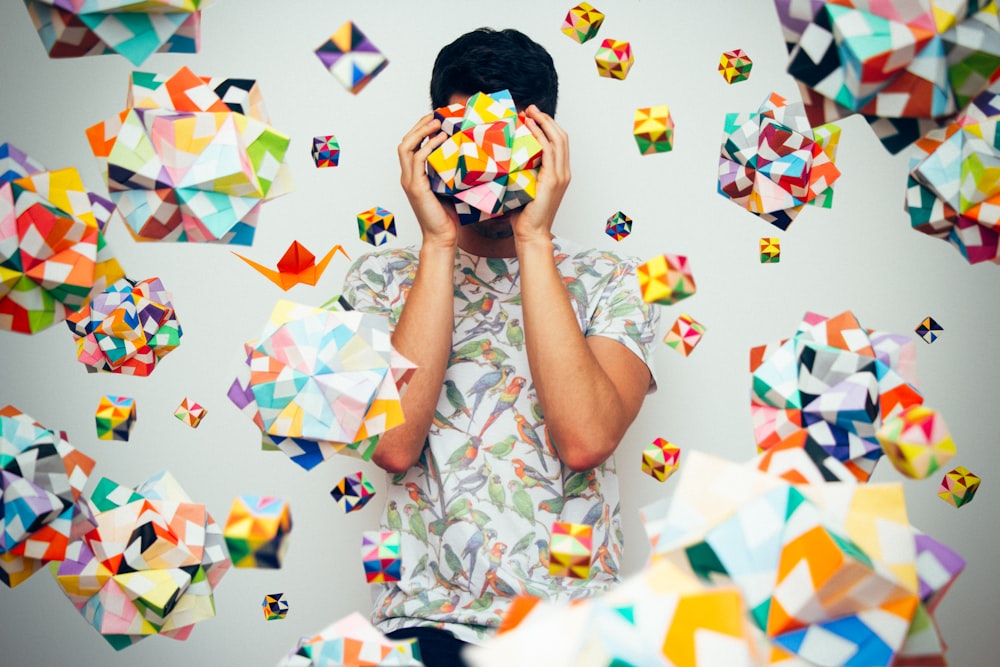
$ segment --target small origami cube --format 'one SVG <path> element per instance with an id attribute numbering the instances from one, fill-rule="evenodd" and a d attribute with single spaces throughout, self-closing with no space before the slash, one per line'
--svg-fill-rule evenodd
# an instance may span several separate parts
<path id="1" fill-rule="evenodd" d="M 635 111 L 633 133 L 641 154 L 646 155 L 671 151 L 673 147 L 674 123 L 667 104 L 645 108 L 640 108 Z"/>
<path id="2" fill-rule="evenodd" d="M 554 576 L 560 576 L 584 579 L 588 578 L 591 565 L 593 542 L 593 529 L 591 525 L 566 522 L 553 522 L 550 543 L 550 556 L 549 575 Z"/>
<path id="3" fill-rule="evenodd" d="M 353 22 L 347 21 L 325 42 L 315 50 L 316 55 L 333 76 L 352 94 L 357 94 L 388 65 L 388 60 Z"/>
<path id="4" fill-rule="evenodd" d="M 637 269 L 638 279 L 643 298 L 648 303 L 654 303 L 662 305 L 671 305 L 685 298 L 692 296 L 696 291 L 696 285 L 686 256 L 668 254 L 664 254 L 639 265 Z"/>
<path id="5" fill-rule="evenodd" d="M 760 237 L 760 263 L 779 263 L 781 250 L 779 237 Z"/>
<path id="6" fill-rule="evenodd" d="M 137 416 L 135 398 L 110 395 L 105 395 L 100 400 L 95 416 L 97 435 L 98 439 L 107 440 L 128 441 L 131 430 Z"/>
<path id="7" fill-rule="evenodd" d="M 974 497 L 982 480 L 963 466 L 959 466 L 945 475 L 940 484 L 938 493 L 939 497 L 956 508 L 960 508 L 971 501 Z"/>
<path id="8" fill-rule="evenodd" d="M 642 471 L 661 482 L 669 478 L 679 467 L 680 449 L 663 438 L 657 438 L 642 451 Z"/>
<path id="9" fill-rule="evenodd" d="M 936 341 L 938 337 L 937 332 L 943 331 L 943 329 L 932 317 L 928 316 L 915 328 L 915 332 L 927 343 L 930 344 Z"/>
<path id="10" fill-rule="evenodd" d="M 664 337 L 664 342 L 684 356 L 688 356 L 699 343 L 706 329 L 702 324 L 685 314 L 681 314 Z"/>
<path id="11" fill-rule="evenodd" d="M 280 568 L 289 543 L 292 521 L 289 502 L 281 498 L 249 495 L 240 495 L 234 499 L 223 530 L 223 534 L 234 566 L 244 568 L 276 569 Z"/>
<path id="12" fill-rule="evenodd" d="M 342 478 L 330 493 L 336 502 L 348 513 L 363 508 L 375 494 L 374 486 L 361 471 Z"/>
<path id="13" fill-rule="evenodd" d="M 943 419 L 937 411 L 920 404 L 910 406 L 901 412 L 885 419 L 876 434 L 885 454 L 899 472 L 913 479 L 925 479 L 944 465 L 956 454 L 956 448 Z"/>
<path id="14" fill-rule="evenodd" d="M 312 157 L 317 168 L 334 167 L 339 166 L 340 149 L 340 145 L 334 134 L 313 137 Z"/>
<path id="15" fill-rule="evenodd" d="M 261 606 L 265 620 L 269 621 L 274 620 L 281 620 L 285 619 L 288 613 L 288 601 L 283 599 L 283 593 L 265 595 Z"/>
<path id="16" fill-rule="evenodd" d="M 588 3 L 583 2 L 569 10 L 565 18 L 561 29 L 563 33 L 582 44 L 596 36 L 606 16 Z"/>
<path id="17" fill-rule="evenodd" d="M 742 49 L 737 49 L 732 51 L 724 52 L 721 56 L 718 70 L 729 84 L 745 81 L 749 78 L 750 72 L 752 68 L 752 61 Z"/>
<path id="18" fill-rule="evenodd" d="M 401 562 L 400 558 L 401 536 L 400 531 L 364 531 L 362 535 L 362 557 L 366 579 L 368 583 L 381 583 L 399 581 L 401 576 Z"/>
<path id="19" fill-rule="evenodd" d="M 185 397 L 174 413 L 175 417 L 192 428 L 197 428 L 200 424 L 202 420 L 207 414 L 207 410 L 199 404 Z"/>
<path id="20" fill-rule="evenodd" d="M 620 210 L 607 219 L 606 230 L 606 234 L 615 240 L 620 241 L 629 236 L 632 229 L 632 219 Z"/>
<path id="21" fill-rule="evenodd" d="M 387 241 L 389 235 L 396 236 L 396 231 L 393 214 L 386 209 L 376 206 L 357 215 L 358 229 L 360 238 L 375 246 L 384 245 Z"/>
<path id="22" fill-rule="evenodd" d="M 599 75 L 603 77 L 624 80 L 627 76 L 630 69 L 634 63 L 634 58 L 630 42 L 611 39 L 604 39 L 595 56 L 595 60 Z"/>

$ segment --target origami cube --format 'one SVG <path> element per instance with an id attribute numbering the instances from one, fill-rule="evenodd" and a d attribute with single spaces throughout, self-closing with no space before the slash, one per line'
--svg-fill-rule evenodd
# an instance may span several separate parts
<path id="1" fill-rule="evenodd" d="M 223 532 L 234 567 L 274 569 L 280 568 L 289 544 L 289 540 L 292 524 L 290 504 L 282 498 L 245 495 L 234 498 Z"/>
<path id="2" fill-rule="evenodd" d="M 646 446 L 642 453 L 642 471 L 661 482 L 669 478 L 679 467 L 680 449 L 663 438 L 656 438 L 652 443 Z"/>
<path id="3" fill-rule="evenodd" d="M 908 477 L 916 479 L 925 479 L 948 462 L 956 454 L 956 448 L 944 421 L 938 412 L 923 405 L 912 405 L 904 410 L 885 419 L 876 434 L 884 452 L 897 470 Z"/>
<path id="4" fill-rule="evenodd" d="M 671 305 L 694 294 L 696 290 L 695 282 L 686 256 L 668 254 L 664 254 L 639 265 L 637 269 L 638 279 L 643 298 L 648 303 L 654 303 L 664 305 Z"/>
<path id="5" fill-rule="evenodd" d="M 915 332 L 928 344 L 932 343 L 938 339 L 938 332 L 943 331 L 943 329 L 933 318 L 928 316 L 915 328 Z"/>
<path id="6" fill-rule="evenodd" d="M 564 20 L 561 30 L 565 34 L 577 42 L 582 44 L 596 36 L 606 16 L 585 1 L 569 10 Z"/>
<path id="7" fill-rule="evenodd" d="M 313 140 L 312 157 L 317 168 L 334 167 L 339 166 L 340 151 L 340 147 L 339 143 L 334 135 L 315 136 Z"/>
<path id="8" fill-rule="evenodd" d="M 394 215 L 386 209 L 377 206 L 357 214 L 358 229 L 360 238 L 375 246 L 383 245 L 387 242 L 389 235 L 396 236 L 396 231 L 394 219 Z"/>
<path id="9" fill-rule="evenodd" d="M 748 80 L 752 66 L 752 61 L 742 49 L 736 49 L 736 50 L 725 52 L 721 55 L 720 62 L 718 69 L 727 83 L 731 84 Z"/>
<path id="10" fill-rule="evenodd" d="M 684 356 L 688 356 L 701 340 L 706 327 L 686 314 L 681 314 L 675 321 L 663 339 L 666 344 Z"/>
<path id="11" fill-rule="evenodd" d="M 207 414 L 207 410 L 199 404 L 185 397 L 174 413 L 175 417 L 192 428 L 197 428 L 200 424 L 202 420 Z"/>
<path id="12" fill-rule="evenodd" d="M 297 647 L 279 663 L 277 667 L 328 667 L 333 665 L 383 667 L 422 667 L 417 639 L 389 640 L 363 616 L 356 611 L 330 625 L 317 634 L 300 638 Z"/>
<path id="13" fill-rule="evenodd" d="M 606 228 L 606 234 L 615 240 L 620 241 L 629 236 L 632 229 L 632 219 L 620 210 L 607 219 Z"/>
<path id="14" fill-rule="evenodd" d="M 563 522 L 554 522 L 552 526 L 549 551 L 550 555 L 549 575 L 554 576 L 560 576 L 584 579 L 589 577 L 592 557 L 593 543 L 593 529 L 592 525 Z"/>
<path id="15" fill-rule="evenodd" d="M 400 558 L 401 534 L 397 531 L 364 531 L 362 535 L 362 557 L 365 575 L 368 583 L 382 583 L 399 581 L 401 576 L 401 562 Z"/>
<path id="16" fill-rule="evenodd" d="M 375 494 L 374 486 L 361 471 L 342 478 L 330 493 L 333 498 L 342 508 L 347 513 L 363 508 Z"/>
<path id="17" fill-rule="evenodd" d="M 110 395 L 105 395 L 100 400 L 95 416 L 97 435 L 98 439 L 109 440 L 128 441 L 133 426 L 137 416 L 135 398 Z"/>
<path id="18" fill-rule="evenodd" d="M 611 39 L 604 39 L 595 55 L 595 60 L 599 75 L 603 77 L 624 80 L 634 63 L 634 58 L 630 42 Z"/>
<path id="19" fill-rule="evenodd" d="M 103 231 L 113 214 L 114 204 L 86 190 L 75 167 L 50 171 L 10 144 L 4 142 L 0 147 L 0 329 L 22 333 L 33 334 L 65 319 L 84 305 L 91 296 L 125 275 L 104 238 Z"/>
<path id="20" fill-rule="evenodd" d="M 939 497 L 956 508 L 960 508 L 970 502 L 974 497 L 982 480 L 963 466 L 959 466 L 946 474 L 941 481 L 938 492 Z"/>
<path id="21" fill-rule="evenodd" d="M 635 113 L 633 133 L 641 155 L 647 155 L 671 151 L 673 146 L 674 122 L 667 105 L 660 105 L 652 107 L 637 109 Z"/>
<path id="22" fill-rule="evenodd" d="M 779 263 L 781 250 L 779 237 L 760 237 L 760 263 Z"/>
<path id="23" fill-rule="evenodd" d="M 388 60 L 353 22 L 347 21 L 336 30 L 327 41 L 322 44 L 315 50 L 315 54 L 335 78 L 352 94 L 357 94 L 375 78 L 388 64 Z"/>
<path id="24" fill-rule="evenodd" d="M 285 619 L 288 613 L 288 601 L 283 599 L 283 593 L 265 595 L 264 599 L 261 605 L 264 617 L 268 621 Z"/>

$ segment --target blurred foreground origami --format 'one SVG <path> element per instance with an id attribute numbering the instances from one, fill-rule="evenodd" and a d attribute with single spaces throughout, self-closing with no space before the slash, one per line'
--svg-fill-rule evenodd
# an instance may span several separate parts
<path id="1" fill-rule="evenodd" d="M 637 109 L 634 118 L 633 134 L 637 143 L 640 153 L 644 155 L 671 151 L 673 147 L 674 131 L 674 121 L 670 114 L 668 105 L 663 105 Z"/>
<path id="2" fill-rule="evenodd" d="M 606 234 L 615 240 L 620 241 L 629 236 L 632 230 L 632 219 L 619 210 L 607 219 L 605 230 Z"/>
<path id="3" fill-rule="evenodd" d="M 585 579 L 589 577 L 593 547 L 593 525 L 557 521 L 552 524 L 549 551 L 550 555 L 549 570 L 549 575 Z"/>
<path id="4" fill-rule="evenodd" d="M 0 144 L 0 329 L 32 334 L 64 319 L 83 305 L 89 297 L 125 275 L 105 242 L 103 232 L 112 215 L 113 203 L 85 190 L 79 174 L 74 167 L 50 171 L 9 143 Z"/>
<path id="5" fill-rule="evenodd" d="M 948 473 L 942 479 L 938 494 L 941 499 L 957 508 L 964 506 L 974 498 L 982 480 L 963 466 L 959 466 Z"/>
<path id="6" fill-rule="evenodd" d="M 226 544 L 234 567 L 247 568 L 264 568 L 275 569 L 280 568 L 289 544 L 289 538 L 292 527 L 292 520 L 289 502 L 281 498 L 244 495 L 235 498 L 233 502 L 223 530 Z"/>
<path id="7" fill-rule="evenodd" d="M 752 67 L 752 61 L 746 53 L 741 49 L 725 52 L 721 55 L 718 70 L 726 81 L 727 83 L 732 84 L 748 80 Z"/>
<path id="8" fill-rule="evenodd" d="M 278 663 L 278 667 L 331 667 L 335 665 L 345 667 L 422 667 L 417 639 L 397 641 L 389 640 L 360 613 L 355 612 L 329 625 L 317 635 L 300 639 L 297 648 Z"/>
<path id="9" fill-rule="evenodd" d="M 343 477 L 331 491 L 331 495 L 347 514 L 362 508 L 375 496 L 375 487 L 365 476 L 362 471 Z"/>
<path id="10" fill-rule="evenodd" d="M 887 150 L 896 154 L 938 124 L 941 119 L 955 114 L 1000 74 L 1000 30 L 995 3 L 978 1 L 934 2 L 930 0 L 887 0 L 883 2 L 864 2 L 775 0 L 790 56 L 788 72 L 797 79 L 811 124 L 817 125 L 857 113 L 863 114 Z"/>
<path id="11" fill-rule="evenodd" d="M 317 264 L 315 255 L 297 241 L 293 241 L 277 263 L 277 270 L 273 270 L 234 252 L 233 254 L 245 262 L 282 289 L 286 291 L 299 284 L 305 284 L 315 286 L 323 274 L 336 252 L 340 252 L 349 259 L 346 252 L 341 245 L 335 245 Z"/>
<path id="12" fill-rule="evenodd" d="M 679 467 L 680 449 L 665 439 L 658 437 L 642 451 L 642 471 L 661 482 L 669 478 Z"/>
<path id="13" fill-rule="evenodd" d="M 435 117 L 442 121 L 442 130 L 450 136 L 428 156 L 427 171 L 434 193 L 452 196 L 461 224 L 469 224 L 490 219 L 520 208 L 534 199 L 537 175 L 542 159 L 542 146 L 526 126 L 524 114 L 518 111 L 508 90 L 488 94 L 480 92 L 470 97 L 465 105 L 455 104 L 435 109 Z"/>
<path id="14" fill-rule="evenodd" d="M 245 345 L 249 382 L 235 382 L 229 393 L 230 399 L 252 418 L 262 433 L 264 442 L 279 448 L 305 469 L 311 469 L 334 454 L 341 453 L 367 460 L 371 457 L 378 435 L 404 421 L 399 396 L 416 367 L 392 348 L 386 318 L 356 311 L 336 312 L 286 301 L 278 301 L 261 336 Z"/>
<path id="15" fill-rule="evenodd" d="M 381 207 L 377 206 L 357 214 L 359 237 L 374 246 L 384 245 L 390 236 L 396 237 L 394 214 Z"/>
<path id="16" fill-rule="evenodd" d="M 315 54 L 334 77 L 352 94 L 357 94 L 375 78 L 388 64 L 388 60 L 353 22 L 348 21 L 343 24 L 322 44 L 315 50 Z"/>
<path id="17" fill-rule="evenodd" d="M 587 2 L 583 2 L 575 6 L 568 11 L 561 28 L 562 32 L 577 42 L 582 44 L 596 36 L 606 16 Z"/>
<path id="18" fill-rule="evenodd" d="M 320 168 L 335 167 L 339 165 L 340 151 L 340 147 L 339 143 L 334 135 L 322 135 L 313 138 L 312 156 L 316 167 Z"/>
<path id="19" fill-rule="evenodd" d="M 103 478 L 90 498 L 99 513 L 95 518 L 97 526 L 71 545 L 66 559 L 54 570 L 58 584 L 87 621 L 118 651 L 149 636 L 159 634 L 180 640 L 187 639 L 195 623 L 215 616 L 213 591 L 230 565 L 221 531 L 203 504 L 193 503 L 169 472 L 162 472 L 133 490 Z"/>
<path id="20" fill-rule="evenodd" d="M 261 204 L 291 190 L 290 175 L 284 161 L 290 139 L 270 126 L 256 80 L 199 77 L 185 67 L 168 77 L 144 72 L 132 72 L 125 111 L 86 130 L 91 148 L 105 175 L 111 195 L 135 240 L 145 241 L 155 240 L 226 243 L 240 245 L 252 244 Z"/>
<path id="21" fill-rule="evenodd" d="M 694 349 L 700 342 L 706 330 L 705 326 L 687 314 L 681 314 L 675 321 L 670 329 L 664 337 L 665 344 L 685 356 L 689 356 Z"/>
<path id="22" fill-rule="evenodd" d="M 797 102 L 791 103 L 773 92 L 754 113 L 730 113 L 725 117 L 724 137 L 720 152 L 718 192 L 741 207 L 783 230 L 788 228 L 805 204 L 829 208 L 832 204 L 832 186 L 841 174 L 834 164 L 840 129 L 831 125 L 811 129 L 802 104 Z"/>
<path id="23" fill-rule="evenodd" d="M 159 360 L 178 346 L 183 333 L 171 303 L 171 297 L 157 277 L 137 282 L 123 278 L 95 296 L 92 301 L 67 319 L 67 323 L 76 340 L 78 360 L 86 366 L 88 372 L 104 371 L 128 375 L 147 376 L 154 370 Z"/>
<path id="24" fill-rule="evenodd" d="M 625 80 L 634 62 L 634 57 L 630 42 L 612 39 L 604 39 L 595 55 L 595 59 L 599 76 L 612 79 Z"/>
<path id="25" fill-rule="evenodd" d="M 938 412 L 922 404 L 912 405 L 898 413 L 884 419 L 876 434 L 885 454 L 897 470 L 908 477 L 915 479 L 925 479 L 947 463 L 956 454 L 956 448 L 944 421 Z"/>
<path id="26" fill-rule="evenodd" d="M 692 296 L 696 291 L 696 287 L 687 256 L 664 254 L 639 265 L 636 270 L 643 298 L 646 302 L 664 305 L 671 305 L 685 298 Z"/>
<path id="27" fill-rule="evenodd" d="M 401 541 L 401 533 L 397 531 L 363 531 L 362 536 L 362 559 L 367 583 L 382 583 L 399 581 L 401 576 L 401 561 L 400 557 Z"/>
<path id="28" fill-rule="evenodd" d="M 67 556 L 69 544 L 95 525 L 83 492 L 95 462 L 69 444 L 65 433 L 47 429 L 9 404 L 0 410 L 0 534 L 0 582 L 12 588 L 26 580 L 47 562 L 64 560 Z"/>
<path id="29" fill-rule="evenodd" d="M 261 605 L 265 620 L 282 620 L 286 618 L 288 611 L 288 601 L 282 599 L 283 593 L 271 594 L 266 595 Z"/>
<path id="30" fill-rule="evenodd" d="M 109 440 L 128 441 L 133 426 L 137 416 L 135 398 L 110 395 L 101 396 L 95 415 L 96 430 L 98 439 Z"/>
<path id="31" fill-rule="evenodd" d="M 50 58 L 64 58 L 119 53 L 137 67 L 154 52 L 196 53 L 199 49 L 201 8 L 209 4 L 212 0 L 24 0 L 30 16 Z"/>

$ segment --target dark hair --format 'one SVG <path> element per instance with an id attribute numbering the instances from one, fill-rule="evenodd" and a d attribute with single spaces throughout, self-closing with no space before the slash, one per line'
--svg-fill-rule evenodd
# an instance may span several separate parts
<path id="1" fill-rule="evenodd" d="M 499 31 L 484 27 L 465 34 L 440 50 L 434 63 L 430 87 L 431 102 L 434 108 L 446 106 L 453 94 L 472 95 L 478 92 L 491 93 L 508 88 L 519 110 L 535 104 L 544 112 L 554 116 L 558 93 L 558 77 L 550 54 L 540 45 L 513 28 Z"/>

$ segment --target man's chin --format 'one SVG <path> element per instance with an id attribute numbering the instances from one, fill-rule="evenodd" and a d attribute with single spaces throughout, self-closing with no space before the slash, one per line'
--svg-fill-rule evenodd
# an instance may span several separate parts
<path id="1" fill-rule="evenodd" d="M 475 232 L 484 238 L 493 239 L 501 239 L 513 236 L 513 230 L 510 218 L 510 213 L 505 215 L 474 223 L 470 225 Z"/>

